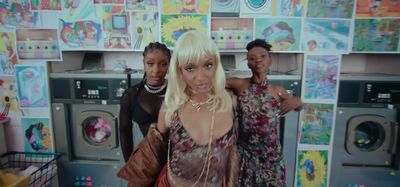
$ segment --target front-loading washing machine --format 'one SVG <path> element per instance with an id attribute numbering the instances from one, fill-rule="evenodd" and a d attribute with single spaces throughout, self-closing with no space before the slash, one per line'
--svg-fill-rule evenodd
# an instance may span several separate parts
<path id="1" fill-rule="evenodd" d="M 398 186 L 400 182 L 399 159 L 400 155 L 399 118 L 400 96 L 400 77 L 390 76 L 342 76 L 340 83 L 338 104 L 335 127 L 332 155 L 332 159 L 330 181 L 330 186 L 386 186 L 384 187 Z"/>

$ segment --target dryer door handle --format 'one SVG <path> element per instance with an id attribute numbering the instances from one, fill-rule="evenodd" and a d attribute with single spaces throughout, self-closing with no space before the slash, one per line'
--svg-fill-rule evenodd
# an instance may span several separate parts
<path id="1" fill-rule="evenodd" d="M 391 137 L 390 141 L 389 148 L 388 152 L 392 154 L 396 154 L 396 151 L 397 145 L 399 142 L 397 141 L 399 137 L 399 123 L 393 121 L 389 121 L 391 130 L 390 133 L 391 131 L 391 136 L 389 137 Z"/>

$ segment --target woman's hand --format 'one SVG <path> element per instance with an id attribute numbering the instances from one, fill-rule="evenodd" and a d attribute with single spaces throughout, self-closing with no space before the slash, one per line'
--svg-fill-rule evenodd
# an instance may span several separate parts
<path id="1" fill-rule="evenodd" d="M 292 96 L 286 93 L 285 94 L 281 94 L 279 91 L 278 96 L 279 96 L 281 100 L 280 113 L 278 114 L 283 115 L 284 115 L 288 112 L 292 110 L 296 110 L 297 111 L 301 110 L 303 103 L 302 103 L 300 98 L 296 96 Z"/>

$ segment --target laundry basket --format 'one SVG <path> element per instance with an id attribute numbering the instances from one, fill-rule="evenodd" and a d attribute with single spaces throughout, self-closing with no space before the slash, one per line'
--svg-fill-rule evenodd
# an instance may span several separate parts
<path id="1" fill-rule="evenodd" d="M 57 175 L 57 169 L 56 160 L 60 158 L 62 154 L 56 153 L 44 153 L 22 152 L 18 152 L 12 151 L 4 154 L 0 156 L 0 169 L 4 170 L 6 169 L 17 170 L 22 171 L 27 169 L 32 171 L 29 183 L 29 187 L 37 187 L 50 186 L 53 178 Z"/>

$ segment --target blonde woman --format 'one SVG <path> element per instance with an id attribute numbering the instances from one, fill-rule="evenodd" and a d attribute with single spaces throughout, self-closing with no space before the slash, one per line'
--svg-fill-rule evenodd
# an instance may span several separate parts
<path id="1" fill-rule="evenodd" d="M 234 179 L 236 159 L 236 136 L 234 108 L 235 99 L 225 89 L 225 75 L 220 60 L 218 49 L 212 40 L 207 36 L 197 31 L 189 31 L 180 37 L 173 53 L 169 70 L 169 82 L 164 102 L 161 108 L 157 125 L 159 131 L 168 142 L 167 164 L 163 168 L 155 186 L 205 186 L 210 187 L 231 186 L 235 183 Z"/>

